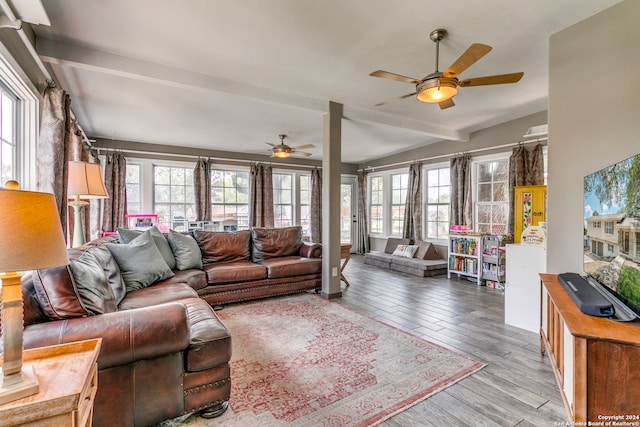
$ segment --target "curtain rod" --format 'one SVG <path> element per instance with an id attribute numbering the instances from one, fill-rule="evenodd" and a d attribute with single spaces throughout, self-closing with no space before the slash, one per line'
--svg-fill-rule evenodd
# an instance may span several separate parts
<path id="1" fill-rule="evenodd" d="M 23 28 L 24 23 L 19 19 L 16 16 L 6 0 L 0 0 L 0 7 L 4 13 L 10 25 L 6 27 L 15 29 L 20 39 L 30 55 L 44 76 L 46 80 L 47 85 L 51 85 L 55 87 L 55 81 L 43 63 L 28 37 Z M 70 109 L 71 116 L 79 131 L 82 137 L 83 141 L 92 147 L 91 142 L 83 129 L 79 123 L 73 111 Z"/>
<path id="2" fill-rule="evenodd" d="M 403 165 L 409 164 L 417 162 L 447 158 L 449 158 L 459 154 L 470 153 L 475 153 L 479 152 L 511 147 L 526 144 L 547 141 L 549 137 L 542 137 L 526 141 L 520 141 L 489 147 L 480 148 L 471 150 L 440 155 L 411 160 L 377 166 L 368 166 L 362 169 L 358 169 L 358 171 L 366 171 Z"/>
<path id="3" fill-rule="evenodd" d="M 250 165 L 258 163 L 265 163 L 274 166 L 285 167 L 316 168 L 322 168 L 322 166 L 307 165 L 290 163 L 277 163 L 268 161 L 254 160 L 236 159 L 221 157 L 216 157 L 203 155 L 187 154 L 176 154 L 172 153 L 137 150 L 116 148 L 94 147 L 98 152 L 99 155 L 110 151 L 113 152 L 119 152 L 135 154 L 139 154 L 161 156 L 180 158 L 185 158 L 204 159 L 221 161 L 237 163 Z"/>

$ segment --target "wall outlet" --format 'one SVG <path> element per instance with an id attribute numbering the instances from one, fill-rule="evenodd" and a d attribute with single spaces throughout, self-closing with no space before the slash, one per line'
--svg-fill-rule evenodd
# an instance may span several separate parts
<path id="1" fill-rule="evenodd" d="M 333 267 L 332 270 L 332 277 L 337 277 L 338 275 L 338 269 L 337 267 Z"/>

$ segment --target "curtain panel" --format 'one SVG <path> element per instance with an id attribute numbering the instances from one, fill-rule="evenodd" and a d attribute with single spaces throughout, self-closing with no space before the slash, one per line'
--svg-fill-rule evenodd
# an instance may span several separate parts
<path id="1" fill-rule="evenodd" d="M 61 88 L 48 86 L 45 90 L 43 96 L 42 114 L 40 122 L 39 137 L 37 145 L 37 189 L 42 192 L 53 193 L 56 201 L 64 234 L 66 235 L 67 225 L 67 186 L 69 151 L 68 141 L 71 124 L 70 113 L 70 99 Z"/>
<path id="2" fill-rule="evenodd" d="M 369 252 L 368 225 L 367 181 L 368 175 L 366 171 L 358 171 L 357 178 L 357 229 L 355 247 L 354 249 L 357 253 L 362 254 Z"/>
<path id="3" fill-rule="evenodd" d="M 105 157 L 105 185 L 109 198 L 104 200 L 102 230 L 106 232 L 116 232 L 118 227 L 126 227 L 127 225 L 125 216 L 127 212 L 126 193 L 126 159 L 124 154 L 115 152 L 117 153 L 107 153 Z"/>
<path id="4" fill-rule="evenodd" d="M 422 192 L 421 188 L 422 179 L 421 177 L 422 163 L 412 163 L 409 168 L 407 193 L 405 203 L 403 237 L 412 239 L 416 242 L 422 239 Z"/>
<path id="5" fill-rule="evenodd" d="M 317 243 L 322 243 L 322 170 L 316 168 L 311 171 L 310 205 L 310 237 L 312 242 Z"/>
<path id="6" fill-rule="evenodd" d="M 196 164 L 193 175 L 194 179 L 195 205 L 197 221 L 211 221 L 211 168 L 209 160 L 199 159 Z"/>
<path id="7" fill-rule="evenodd" d="M 544 185 L 543 145 L 537 143 L 533 148 L 528 149 L 523 145 L 519 145 L 513 149 L 509 161 L 509 176 L 510 198 L 511 202 L 509 208 L 508 233 L 513 235 L 514 229 L 513 221 L 514 215 L 514 186 Z"/>
<path id="8" fill-rule="evenodd" d="M 471 157 L 467 154 L 451 159 L 450 164 L 451 192 L 451 210 L 450 225 L 468 225 L 473 227 L 472 200 L 471 173 Z"/>
<path id="9" fill-rule="evenodd" d="M 270 165 L 256 164 L 251 167 L 250 172 L 249 193 L 250 191 L 249 216 L 249 227 L 274 227 L 274 221 L 273 196 L 272 169 Z"/>

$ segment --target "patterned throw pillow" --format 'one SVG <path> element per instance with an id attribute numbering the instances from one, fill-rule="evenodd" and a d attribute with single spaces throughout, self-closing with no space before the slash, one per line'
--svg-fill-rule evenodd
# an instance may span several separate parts
<path id="1" fill-rule="evenodd" d="M 413 258 L 419 246 L 415 245 L 398 245 L 394 251 L 392 255 L 409 258 Z"/>

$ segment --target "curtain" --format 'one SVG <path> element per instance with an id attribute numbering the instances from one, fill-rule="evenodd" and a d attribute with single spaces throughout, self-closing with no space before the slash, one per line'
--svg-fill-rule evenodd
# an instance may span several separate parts
<path id="1" fill-rule="evenodd" d="M 473 226 L 471 191 L 471 160 L 470 155 L 467 154 L 451 159 L 450 166 L 451 190 L 451 210 L 450 225 L 466 225 Z"/>
<path id="2" fill-rule="evenodd" d="M 273 196 L 272 169 L 270 165 L 256 164 L 251 167 L 250 172 L 250 180 L 249 226 L 251 227 L 274 227 L 274 221 Z"/>
<path id="3" fill-rule="evenodd" d="M 403 237 L 411 239 L 415 242 L 422 240 L 422 232 L 421 228 L 422 220 L 422 212 L 421 175 L 422 163 L 412 163 L 409 168 L 407 193 L 405 203 Z"/>
<path id="4" fill-rule="evenodd" d="M 70 98 L 62 89 L 49 86 L 44 90 L 43 99 L 42 114 L 40 123 L 39 138 L 37 146 L 37 190 L 43 192 L 53 193 L 56 200 L 64 234 L 66 235 L 67 225 L 67 185 L 69 152 L 68 139 L 71 125 L 70 114 Z"/>
<path id="5" fill-rule="evenodd" d="M 358 171 L 357 180 L 357 219 L 358 217 L 357 226 L 357 235 L 354 250 L 358 253 L 363 254 L 369 252 L 368 227 L 368 215 L 367 192 L 367 171 Z"/>
<path id="6" fill-rule="evenodd" d="M 127 212 L 126 197 L 126 159 L 122 153 L 107 153 L 105 157 L 105 185 L 109 198 L 104 200 L 102 230 L 111 232 L 116 231 L 118 227 L 126 227 L 127 225 L 125 216 Z"/>
<path id="7" fill-rule="evenodd" d="M 513 235 L 514 201 L 514 186 L 544 185 L 543 152 L 543 148 L 541 144 L 537 144 L 531 149 L 527 149 L 524 145 L 520 145 L 512 150 L 512 154 L 509 159 L 509 183 L 511 198 L 509 210 L 508 233 Z"/>
<path id="8" fill-rule="evenodd" d="M 209 160 L 199 159 L 194 169 L 194 185 L 195 199 L 196 221 L 211 221 L 211 170 Z"/>
<path id="9" fill-rule="evenodd" d="M 315 243 L 322 243 L 322 171 L 316 168 L 311 171 L 311 190 L 310 194 L 311 198 L 310 203 L 310 233 L 311 241 Z"/>

